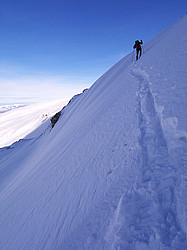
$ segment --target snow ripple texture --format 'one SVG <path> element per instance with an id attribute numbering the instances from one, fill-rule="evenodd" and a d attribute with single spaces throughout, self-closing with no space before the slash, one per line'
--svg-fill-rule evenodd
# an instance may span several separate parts
<path id="1" fill-rule="evenodd" d="M 91 88 L 75 98 L 67 105 L 53 129 L 42 130 L 46 126 L 38 128 L 42 135 L 28 139 L 24 139 L 8 147 L 0 149 L 0 249 L 5 249 L 88 250 L 187 250 L 186 238 L 187 226 L 187 176 L 186 165 L 187 121 L 185 115 L 186 107 L 187 47 L 183 45 L 187 43 L 187 14 L 185 16 L 144 45 L 144 53 L 140 60 L 132 62 L 132 54 L 128 55 L 115 65 L 98 80 Z"/>

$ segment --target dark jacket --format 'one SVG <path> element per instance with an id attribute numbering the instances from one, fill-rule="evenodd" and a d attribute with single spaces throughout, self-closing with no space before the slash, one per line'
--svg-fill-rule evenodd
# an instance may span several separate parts
<path id="1" fill-rule="evenodd" d="M 141 48 L 141 44 L 143 44 L 143 43 L 142 39 L 141 41 L 137 40 L 136 42 L 135 40 L 135 43 L 133 47 L 134 49 L 137 48 L 135 49 L 140 49 Z"/>

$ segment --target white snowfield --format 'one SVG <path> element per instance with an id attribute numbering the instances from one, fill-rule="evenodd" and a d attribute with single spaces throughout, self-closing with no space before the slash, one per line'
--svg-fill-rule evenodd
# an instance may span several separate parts
<path id="1" fill-rule="evenodd" d="M 187 177 L 186 162 L 187 126 L 186 121 L 187 43 L 187 14 L 178 21 L 160 33 L 144 45 L 144 53 L 139 61 L 132 61 L 132 54 L 129 54 L 107 72 L 88 90 L 76 98 L 63 110 L 60 118 L 53 129 L 49 129 L 39 137 L 18 142 L 9 147 L 0 149 L 0 249 L 51 249 L 74 250 L 110 250 L 114 249 L 127 250 L 182 250 L 187 249 L 186 233 L 187 229 Z"/>
<path id="2" fill-rule="evenodd" d="M 42 132 L 50 123 L 49 118 L 62 109 L 67 103 L 68 99 L 61 99 L 59 100 L 55 100 L 47 102 L 39 103 L 21 107 L 22 106 L 5 106 L 0 107 L 0 147 L 8 146 L 17 141 L 24 138 L 30 138 L 34 137 L 39 136 Z M 37 128 L 41 125 L 48 120 L 45 124 L 45 126 L 42 126 L 39 131 Z"/>

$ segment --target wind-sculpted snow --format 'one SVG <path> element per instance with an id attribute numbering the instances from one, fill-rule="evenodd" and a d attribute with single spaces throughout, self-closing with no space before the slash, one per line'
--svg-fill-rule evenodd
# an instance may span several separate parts
<path id="1" fill-rule="evenodd" d="M 0 149 L 0 249 L 38 249 L 115 250 L 180 250 L 187 249 L 186 233 L 187 229 L 187 198 L 186 145 L 187 141 L 186 122 L 186 104 L 187 54 L 184 46 L 187 42 L 186 28 L 187 24 L 187 15 L 177 22 L 156 36 L 144 46 L 144 54 L 140 60 L 132 62 L 132 53 L 124 58 L 101 77 L 93 86 L 71 102 L 62 110 L 60 118 L 52 130 L 46 130 L 41 136 L 28 140 L 22 140 L 9 147 Z"/>

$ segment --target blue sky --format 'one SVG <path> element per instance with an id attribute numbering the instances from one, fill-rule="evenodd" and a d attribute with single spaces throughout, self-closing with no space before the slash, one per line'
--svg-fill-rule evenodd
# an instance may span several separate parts
<path id="1" fill-rule="evenodd" d="M 159 0 L 155 1 L 145 0 L 140 1 L 112 0 L 19 0 L 0 0 L 0 105 L 4 104 L 21 103 L 29 103 L 38 102 L 50 99 L 56 99 L 70 97 L 78 92 L 91 85 L 107 70 L 123 57 L 132 51 L 134 40 L 141 39 L 146 42 L 163 29 L 170 25 L 186 13 L 186 0 Z"/>

